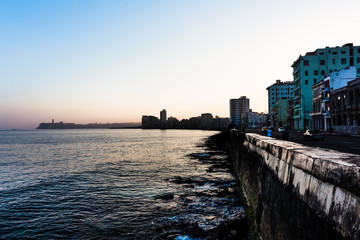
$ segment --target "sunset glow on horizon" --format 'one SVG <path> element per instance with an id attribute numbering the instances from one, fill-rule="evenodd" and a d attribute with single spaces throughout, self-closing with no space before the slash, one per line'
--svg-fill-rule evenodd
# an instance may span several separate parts
<path id="1" fill-rule="evenodd" d="M 350 42 L 360 46 L 360 33 L 356 30 L 360 19 L 358 12 L 360 5 L 358 0 L 332 1 L 309 1 L 295 2 L 278 0 L 269 2 L 264 0 L 246 1 L 139 1 L 84 0 L 72 1 L 19 0 L 10 1 L 0 1 L 0 49 L 1 53 L 0 68 L 0 129 L 35 129 L 40 122 L 60 121 L 77 123 L 140 122 L 142 115 L 158 115 L 162 109 L 166 109 L 169 115 L 181 119 L 199 116 L 203 113 L 211 113 L 215 116 L 229 117 L 229 99 L 247 96 L 250 100 L 250 108 L 258 113 L 267 111 L 267 88 L 277 80 L 293 81 L 291 64 L 301 55 L 319 48 L 340 46 Z"/>

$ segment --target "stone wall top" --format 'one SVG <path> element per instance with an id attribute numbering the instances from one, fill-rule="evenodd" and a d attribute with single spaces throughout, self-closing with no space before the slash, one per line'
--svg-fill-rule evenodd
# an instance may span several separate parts
<path id="1" fill-rule="evenodd" d="M 275 157 L 318 178 L 325 182 L 328 182 L 345 189 L 357 196 L 360 197 L 360 155 L 354 154 L 344 153 L 329 149 L 309 147 L 301 144 L 260 135 L 259 134 L 247 133 L 245 137 L 245 140 L 257 147 L 258 147 L 269 153 Z"/>

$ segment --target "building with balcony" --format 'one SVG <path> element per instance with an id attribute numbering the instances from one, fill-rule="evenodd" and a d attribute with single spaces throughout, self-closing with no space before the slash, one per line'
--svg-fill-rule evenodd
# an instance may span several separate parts
<path id="1" fill-rule="evenodd" d="M 332 91 L 330 99 L 331 103 L 331 120 L 332 126 L 334 131 L 339 132 L 355 134 L 359 134 L 360 112 L 360 78 L 355 79 L 355 80 L 348 82 L 346 86 Z"/>
<path id="2" fill-rule="evenodd" d="M 312 112 L 309 114 L 312 118 L 313 124 L 313 128 L 318 130 L 327 131 L 330 129 L 330 80 L 328 79 L 320 82 L 312 86 L 312 101 L 313 105 L 312 108 Z"/>
<path id="3" fill-rule="evenodd" d="M 241 98 L 235 99 L 230 99 L 230 122 L 236 126 L 237 127 L 241 126 L 241 114 L 243 114 L 249 112 L 249 99 L 244 96 L 239 97 Z"/>
<path id="4" fill-rule="evenodd" d="M 309 52 L 302 56 L 300 55 L 296 61 L 292 65 L 293 70 L 294 98 L 293 108 L 294 110 L 294 129 L 301 130 L 312 128 L 312 123 L 310 113 L 312 113 L 312 86 L 325 78 L 329 74 L 346 68 L 352 66 L 354 66 L 356 70 L 356 76 L 360 78 L 360 46 L 355 46 L 351 43 L 343 45 L 342 47 L 329 47 L 318 49 L 313 52 Z"/>
<path id="5" fill-rule="evenodd" d="M 328 77 L 316 84 L 312 88 L 312 112 L 309 114 L 312 119 L 313 128 L 316 129 L 326 131 L 330 130 L 331 119 L 330 112 L 331 114 L 330 97 L 331 93 L 336 90 L 346 86 L 348 82 L 353 81 L 356 77 L 356 67 L 352 66 L 339 71 L 334 72 L 330 73 Z"/>

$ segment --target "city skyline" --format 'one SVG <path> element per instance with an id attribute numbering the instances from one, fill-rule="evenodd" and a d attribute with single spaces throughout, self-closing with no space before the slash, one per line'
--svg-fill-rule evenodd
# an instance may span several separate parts
<path id="1" fill-rule="evenodd" d="M 35 129 L 40 122 L 56 119 L 66 122 L 86 123 L 97 122 L 141 122 L 141 115 L 151 115 L 161 109 L 171 109 L 170 115 L 184 119 L 206 112 L 210 112 L 221 117 L 229 117 L 229 99 L 247 96 L 251 101 L 250 108 L 257 112 L 267 112 L 268 105 L 266 88 L 279 79 L 284 82 L 293 80 L 291 65 L 299 56 L 318 48 L 341 46 L 347 43 L 360 44 L 356 26 L 360 19 L 357 10 L 360 5 L 359 1 L 315 1 L 290 2 L 282 1 L 255 1 L 251 2 L 235 1 L 218 2 L 214 1 L 184 1 L 178 2 L 156 1 L 152 2 L 142 1 L 131 2 L 115 1 L 4 1 L 0 2 L 0 49 L 2 53 L 0 68 L 1 90 L 0 113 L 0 129 Z M 337 18 L 324 18 L 326 12 L 337 13 Z"/>

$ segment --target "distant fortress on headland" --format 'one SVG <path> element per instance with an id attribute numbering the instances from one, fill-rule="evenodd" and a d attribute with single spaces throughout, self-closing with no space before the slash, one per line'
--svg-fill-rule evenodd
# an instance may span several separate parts
<path id="1" fill-rule="evenodd" d="M 37 129 L 104 129 L 109 128 L 113 129 L 120 128 L 141 128 L 141 123 L 93 123 L 85 124 L 67 123 L 61 122 L 63 121 L 56 123 L 53 119 L 51 123 L 40 123 Z"/>

